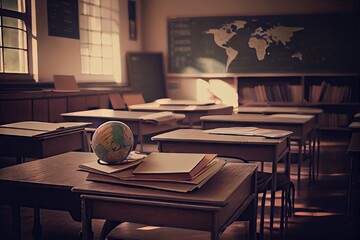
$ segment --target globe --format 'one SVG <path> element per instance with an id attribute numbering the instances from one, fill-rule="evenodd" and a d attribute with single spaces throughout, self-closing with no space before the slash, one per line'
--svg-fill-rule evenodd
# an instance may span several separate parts
<path id="1" fill-rule="evenodd" d="M 129 154 L 133 147 L 134 141 L 133 133 L 129 127 L 125 123 L 118 121 L 109 121 L 100 125 L 95 131 L 92 138 L 92 148 L 94 152 L 98 157 L 102 161 L 108 164 L 118 164 L 125 160 Z"/>

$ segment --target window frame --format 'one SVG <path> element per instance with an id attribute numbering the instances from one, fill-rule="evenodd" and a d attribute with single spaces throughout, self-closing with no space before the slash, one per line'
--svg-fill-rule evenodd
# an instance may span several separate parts
<path id="1" fill-rule="evenodd" d="M 11 82 L 17 81 L 21 82 L 22 81 L 30 81 L 35 82 L 33 74 L 32 47 L 32 37 L 33 39 L 32 30 L 32 7 L 31 0 L 24 0 L 25 6 L 24 12 L 19 12 L 6 9 L 0 8 L 0 17 L 8 17 L 18 19 L 24 22 L 25 26 L 25 32 L 27 48 L 26 52 L 28 73 L 18 73 L 0 72 L 0 82 L 12 81 Z M 4 49 L 4 46 L 0 46 L 0 48 Z M 3 58 L 3 54 L 0 57 Z"/>

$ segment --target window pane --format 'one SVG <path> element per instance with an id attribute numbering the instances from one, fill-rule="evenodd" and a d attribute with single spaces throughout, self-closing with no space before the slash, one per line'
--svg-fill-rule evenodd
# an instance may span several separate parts
<path id="1" fill-rule="evenodd" d="M 3 54 L 3 50 L 4 49 L 0 48 L 0 72 L 4 72 L 3 65 L 3 56 L 2 58 Z"/>
<path id="2" fill-rule="evenodd" d="M 102 53 L 103 57 L 109 58 L 112 58 L 112 53 L 113 55 L 112 51 L 112 47 L 110 46 L 103 46 L 102 49 L 103 55 Z"/>
<path id="3" fill-rule="evenodd" d="M 85 30 L 80 30 L 80 37 L 83 44 L 88 44 L 89 42 L 89 32 Z"/>
<path id="4" fill-rule="evenodd" d="M 90 45 L 86 45 L 85 44 L 81 45 L 81 56 L 89 56 L 90 55 L 89 46 Z"/>
<path id="5" fill-rule="evenodd" d="M 102 65 L 101 58 L 97 58 L 93 57 L 90 60 L 90 70 L 91 74 L 102 74 Z"/>
<path id="6" fill-rule="evenodd" d="M 89 25 L 90 29 L 91 29 L 95 31 L 101 31 L 101 22 L 100 18 L 90 17 L 90 23 L 89 21 L 90 27 Z"/>
<path id="7" fill-rule="evenodd" d="M 13 27 L 16 28 L 21 29 L 25 31 L 26 29 L 25 24 L 22 20 L 8 17 L 3 17 L 3 26 Z"/>
<path id="8" fill-rule="evenodd" d="M 80 29 L 89 29 L 88 22 L 88 17 L 83 15 L 81 15 L 80 18 L 79 23 Z"/>
<path id="9" fill-rule="evenodd" d="M 4 72 L 9 73 L 26 73 L 28 72 L 27 65 L 27 52 L 23 50 L 11 49 L 4 49 L 4 56 L 5 60 L 4 67 Z"/>
<path id="10" fill-rule="evenodd" d="M 25 0 L 2 0 L 2 8 L 4 9 L 11 10 L 19 12 L 25 12 Z"/>
<path id="11" fill-rule="evenodd" d="M 84 3 L 82 4 L 81 5 L 81 13 L 84 15 L 89 15 L 90 13 L 90 6 L 88 4 Z"/>
<path id="12" fill-rule="evenodd" d="M 21 48 L 26 49 L 26 34 L 25 32 L 14 29 L 6 28 L 4 26 L 3 30 L 4 38 L 4 46 L 6 47 L 10 47 Z"/>
<path id="13" fill-rule="evenodd" d="M 92 6 L 91 9 L 91 15 L 95 17 L 100 17 L 100 7 L 98 6 Z"/>
<path id="14" fill-rule="evenodd" d="M 90 40 L 89 42 L 93 44 L 101 44 L 101 33 L 99 32 L 91 32 L 90 35 Z"/>
<path id="15" fill-rule="evenodd" d="M 102 56 L 101 45 L 91 45 L 90 52 L 90 56 L 95 57 L 100 57 Z"/>
<path id="16" fill-rule="evenodd" d="M 103 62 L 103 74 L 104 74 L 108 75 L 113 74 L 113 63 L 112 59 L 108 59 L 104 58 L 102 62 Z"/>
<path id="17" fill-rule="evenodd" d="M 90 72 L 90 58 L 87 56 L 83 56 L 81 57 L 82 73 L 89 74 Z"/>
<path id="18" fill-rule="evenodd" d="M 110 33 L 104 33 L 103 31 L 102 36 L 102 44 L 107 45 L 111 45 L 112 43 L 112 38 Z"/>
<path id="19" fill-rule="evenodd" d="M 107 19 L 103 19 L 101 23 L 101 25 L 102 31 L 107 32 L 111 32 L 111 21 Z"/>

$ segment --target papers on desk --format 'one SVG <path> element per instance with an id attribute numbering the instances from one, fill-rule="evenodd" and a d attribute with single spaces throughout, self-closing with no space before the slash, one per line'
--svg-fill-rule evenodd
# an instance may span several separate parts
<path id="1" fill-rule="evenodd" d="M 216 103 L 213 101 L 208 101 L 190 100 L 182 100 L 166 98 L 161 99 L 155 100 L 155 103 L 157 103 L 164 106 L 197 106 L 212 105 Z"/>
<path id="2" fill-rule="evenodd" d="M 233 135 L 254 136 L 259 136 L 267 138 L 280 138 L 291 135 L 293 133 L 290 131 L 274 129 L 268 129 L 253 127 L 230 127 L 226 128 L 219 128 L 207 130 L 203 131 L 212 134 L 218 134 Z"/>
<path id="3" fill-rule="evenodd" d="M 225 165 L 226 161 L 221 159 L 217 159 L 214 154 L 195 154 L 173 153 L 153 153 L 141 160 L 141 162 L 132 166 L 124 168 L 123 170 L 115 170 L 111 172 L 107 171 L 99 171 L 104 167 L 102 166 L 97 168 L 97 170 L 81 168 L 81 169 L 89 172 L 87 180 L 92 181 L 98 181 L 107 183 L 120 184 L 158 189 L 177 192 L 188 192 L 201 187 Z M 188 164 L 185 164 L 187 157 L 189 157 Z M 184 163 L 182 167 L 180 161 Z M 91 166 L 96 166 L 94 162 Z M 145 177 L 142 173 L 145 173 Z"/>
<path id="4" fill-rule="evenodd" d="M 164 112 L 158 112 L 145 115 L 141 117 L 141 119 L 147 122 L 161 123 L 175 120 L 179 120 L 185 118 L 185 115 L 181 114 L 175 114 L 172 112 L 166 111 L 162 111 Z"/>
<path id="5" fill-rule="evenodd" d="M 24 122 L 19 122 L 2 125 L 0 125 L 0 134 L 5 135 L 19 136 L 28 137 L 43 137 L 55 134 L 57 134 L 78 129 L 84 128 L 91 125 L 93 123 L 83 122 L 71 122 L 51 123 L 47 122 L 29 121 L 22 121 Z"/>

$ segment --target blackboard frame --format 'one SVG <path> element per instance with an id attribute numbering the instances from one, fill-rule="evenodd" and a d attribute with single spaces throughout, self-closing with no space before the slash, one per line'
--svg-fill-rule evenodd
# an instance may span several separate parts
<path id="1" fill-rule="evenodd" d="M 164 54 L 161 52 L 126 52 L 127 73 L 129 85 L 132 88 L 133 92 L 137 92 L 142 94 L 144 98 L 145 102 L 151 102 L 161 98 L 167 98 L 166 85 L 165 75 L 164 68 Z"/>

